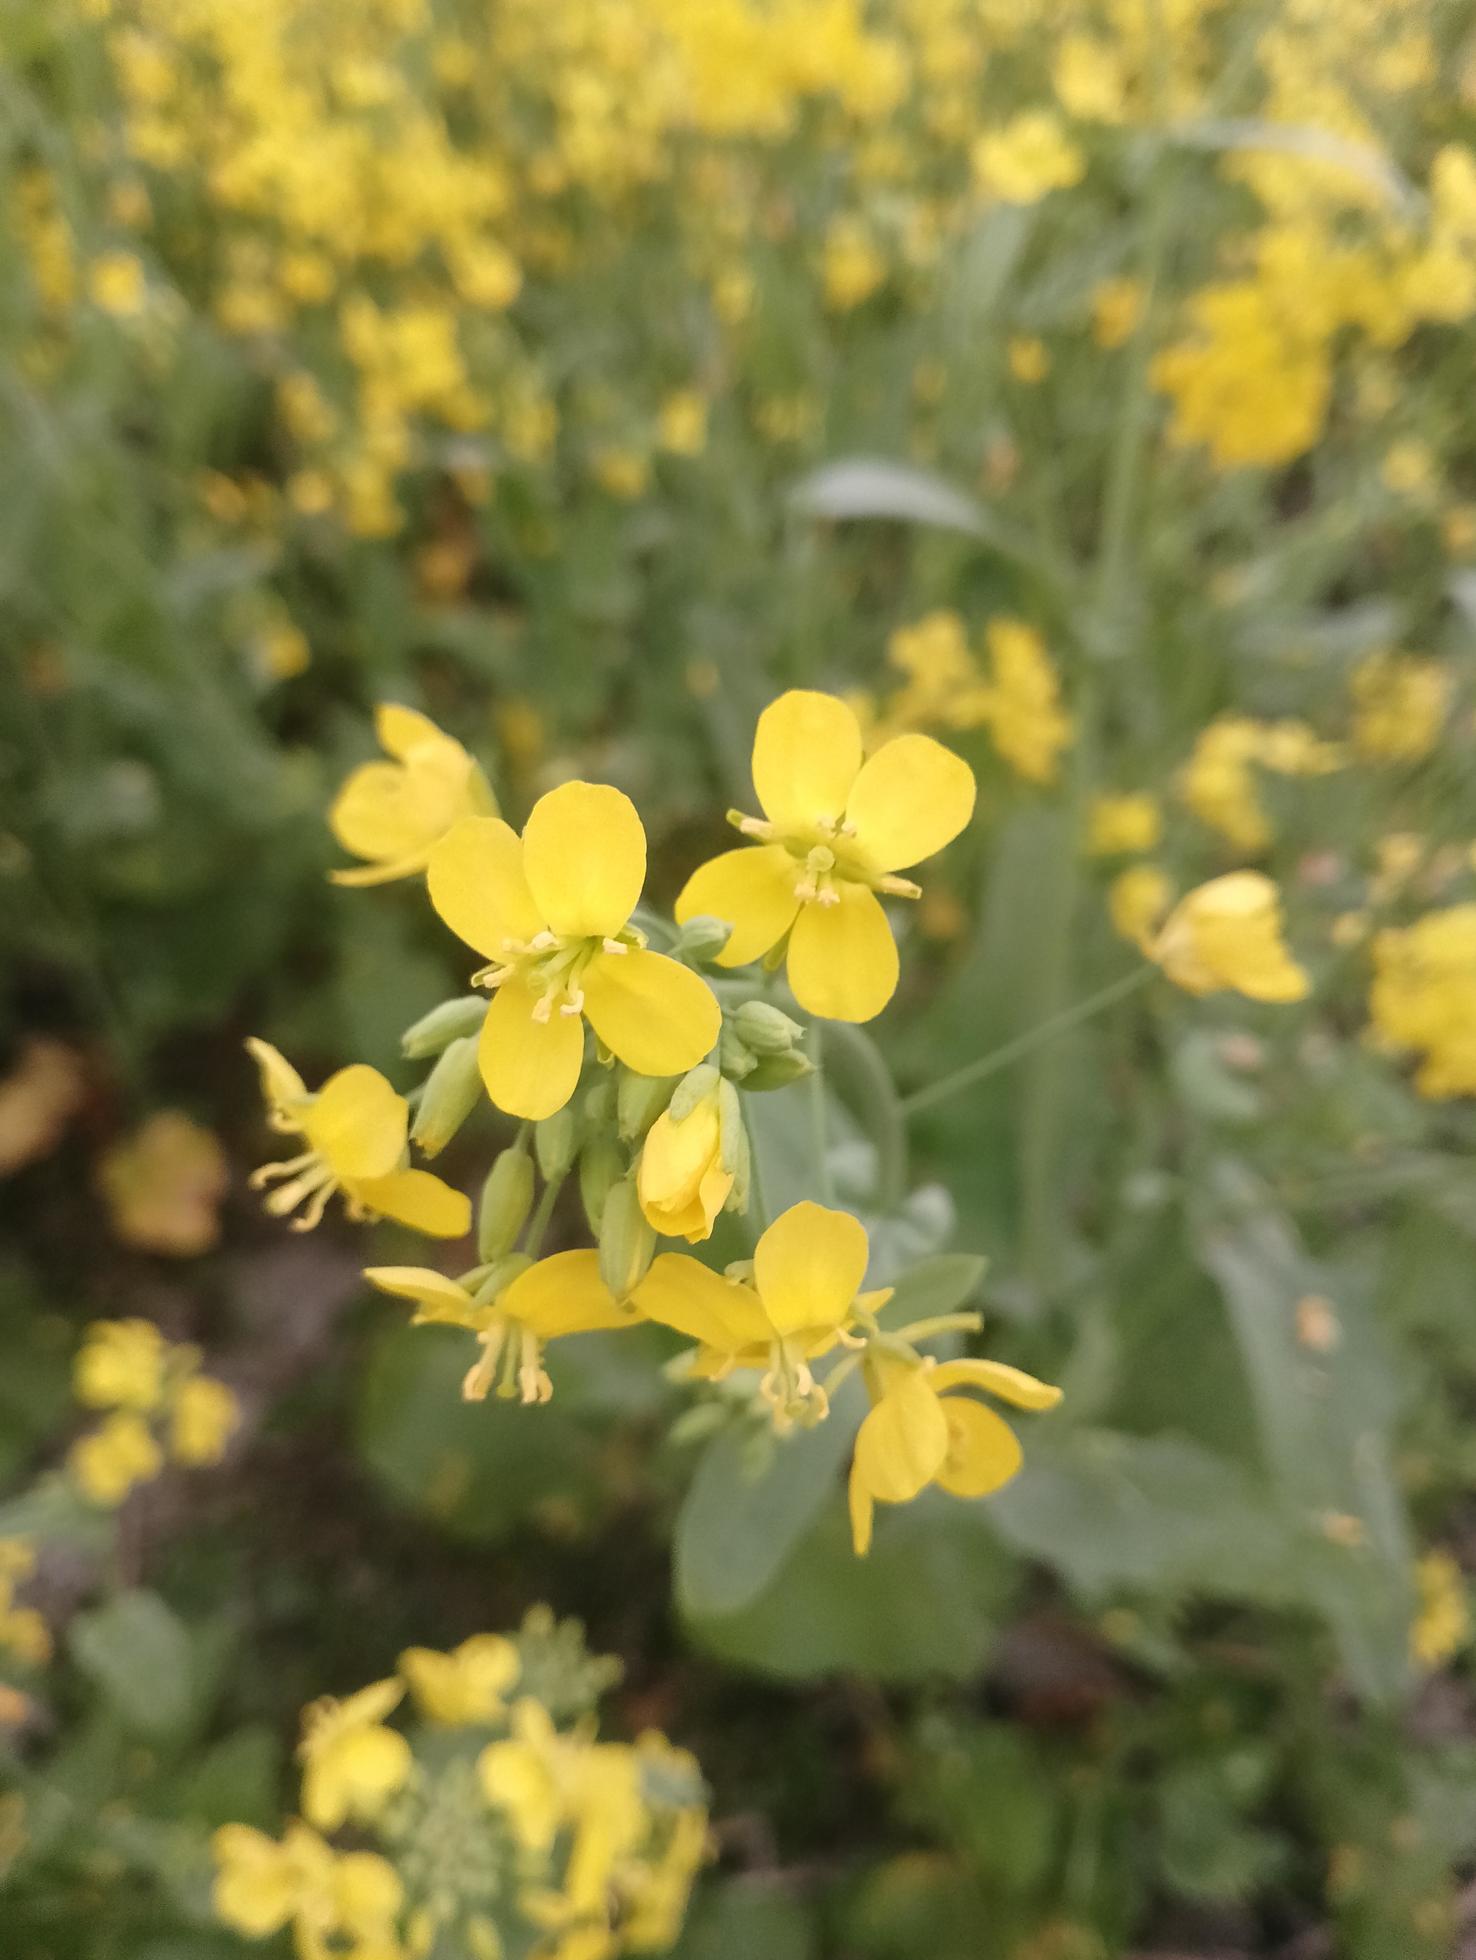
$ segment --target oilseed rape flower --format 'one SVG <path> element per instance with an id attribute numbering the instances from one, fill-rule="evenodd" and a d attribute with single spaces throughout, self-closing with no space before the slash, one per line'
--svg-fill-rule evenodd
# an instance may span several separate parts
<path id="1" fill-rule="evenodd" d="M 51 1633 L 42 1615 L 35 1608 L 16 1605 L 15 1591 L 35 1570 L 35 1554 L 32 1545 L 25 1538 L 0 1538 L 0 1651 L 8 1652 L 25 1666 L 42 1667 L 51 1659 L 53 1648 Z"/>
<path id="2" fill-rule="evenodd" d="M 333 1192 L 341 1191 L 351 1218 L 385 1216 L 432 1236 L 460 1238 L 470 1229 L 470 1205 L 466 1197 L 429 1172 L 408 1167 L 409 1106 L 382 1075 L 366 1065 L 354 1064 L 335 1072 L 317 1093 L 309 1092 L 297 1071 L 269 1044 L 253 1037 L 246 1045 L 258 1065 L 272 1128 L 301 1136 L 309 1148 L 293 1158 L 260 1167 L 249 1179 L 253 1188 L 270 1187 L 264 1206 L 273 1216 L 286 1217 L 305 1204 L 305 1210 L 291 1221 L 295 1231 L 316 1227 Z"/>
<path id="3" fill-rule="evenodd" d="M 926 735 L 898 735 L 864 761 L 861 728 L 853 710 L 836 696 L 797 690 L 779 697 L 759 718 L 752 757 L 753 781 L 764 817 L 729 816 L 754 844 L 720 855 L 692 875 L 676 902 L 678 922 L 711 915 L 733 927 L 717 963 L 732 968 L 786 949 L 788 980 L 796 998 L 809 1013 L 862 1023 L 879 1013 L 895 991 L 899 971 L 896 945 L 878 894 L 917 897 L 920 888 L 896 874 L 943 849 L 968 823 L 976 795 L 972 773 L 960 759 Z"/>
<path id="4" fill-rule="evenodd" d="M 93 1409 L 125 1408 L 148 1413 L 158 1406 L 164 1395 L 169 1346 L 159 1328 L 150 1321 L 138 1318 L 92 1323 L 74 1362 L 73 1385 L 78 1402 Z"/>
<path id="5" fill-rule="evenodd" d="M 1463 1570 L 1449 1552 L 1437 1548 L 1418 1558 L 1415 1571 L 1418 1609 L 1410 1630 L 1410 1651 L 1413 1659 L 1425 1670 L 1437 1669 L 1469 1645 L 1471 1637 L 1471 1619 Z"/>
<path id="6" fill-rule="evenodd" d="M 241 1417 L 237 1398 L 226 1384 L 199 1372 L 200 1355 L 195 1346 L 169 1343 L 153 1323 L 140 1319 L 95 1322 L 89 1328 L 73 1364 L 73 1392 L 82 1407 L 113 1412 L 74 1444 L 67 1459 L 72 1476 L 88 1500 L 108 1509 L 122 1503 L 134 1486 L 160 1475 L 167 1457 L 191 1468 L 218 1463 Z"/>
<path id="7" fill-rule="evenodd" d="M 1429 913 L 1405 928 L 1388 928 L 1376 934 L 1372 946 L 1374 973 L 1369 1000 L 1373 1027 L 1379 1040 L 1392 1050 L 1413 1052 L 1421 1058 L 1414 1082 L 1420 1095 L 1437 1100 L 1476 1093 L 1476 903 L 1469 902 Z"/>
<path id="8" fill-rule="evenodd" d="M 1080 181 L 1086 170 L 1086 157 L 1067 134 L 1060 119 L 1048 109 L 1024 110 L 998 129 L 978 137 L 972 149 L 973 179 L 981 192 L 998 201 L 1025 205 L 1037 202 L 1053 191 L 1069 188 Z"/>
<path id="9" fill-rule="evenodd" d="M 1282 939 L 1280 895 L 1274 882 L 1258 872 L 1239 871 L 1214 879 L 1188 893 L 1171 912 L 1150 948 L 1151 956 L 1174 984 L 1197 996 L 1231 989 L 1258 1001 L 1284 1003 L 1304 999 L 1311 989 L 1307 974 L 1290 956 Z"/>
<path id="10" fill-rule="evenodd" d="M 222 1458 L 229 1440 L 240 1422 L 240 1408 L 232 1389 L 211 1377 L 201 1375 L 182 1382 L 176 1392 L 170 1418 L 169 1453 L 178 1463 L 201 1467 L 217 1464 Z"/>
<path id="11" fill-rule="evenodd" d="M 519 1678 L 520 1664 L 516 1645 L 499 1635 L 484 1634 L 470 1637 L 449 1653 L 414 1647 L 399 1656 L 398 1671 L 408 1685 L 418 1708 L 430 1721 L 442 1726 L 458 1727 L 491 1722 L 504 1715 L 507 1694 Z"/>
<path id="12" fill-rule="evenodd" d="M 652 950 L 629 922 L 645 884 L 645 832 L 630 800 L 612 787 L 575 781 L 548 792 L 533 807 L 521 838 L 500 818 L 464 818 L 432 851 L 429 868 L 430 900 L 444 922 L 491 963 L 475 979 L 495 991 L 479 1039 L 479 1064 L 489 1097 L 505 1112 L 534 1121 L 552 1115 L 570 1100 L 582 1072 L 586 1018 L 603 1046 L 639 1075 L 681 1075 L 701 1061 L 717 1041 L 722 1017 L 715 997 L 699 974 Z"/>
<path id="13" fill-rule="evenodd" d="M 1022 1452 L 1014 1432 L 992 1409 L 966 1395 L 945 1393 L 948 1389 L 977 1388 L 1024 1409 L 1042 1411 L 1055 1407 L 1062 1391 L 1010 1366 L 980 1358 L 941 1362 L 896 1356 L 880 1348 L 869 1352 L 862 1367 L 872 1405 L 857 1434 L 848 1488 L 854 1550 L 864 1557 L 871 1545 L 875 1502 L 907 1503 L 931 1483 L 961 1498 L 980 1498 L 1004 1486 L 1022 1466 Z"/>
<path id="14" fill-rule="evenodd" d="M 324 1697 L 304 1711 L 303 1736 L 299 1752 L 303 1765 L 302 1808 L 309 1823 L 322 1830 L 337 1830 L 348 1820 L 373 1821 L 408 1777 L 413 1759 L 409 1744 L 401 1734 L 383 1723 L 404 1695 L 404 1684 L 395 1677 L 368 1686 L 342 1701 Z"/>
<path id="15" fill-rule="evenodd" d="M 1001 757 L 1025 780 L 1046 785 L 1057 776 L 1060 753 L 1071 743 L 1073 729 L 1071 718 L 1059 705 L 1059 683 L 1040 634 L 1023 621 L 1004 617 L 991 620 L 984 631 L 991 669 L 981 713 Z"/>
<path id="16" fill-rule="evenodd" d="M 376 734 L 389 760 L 365 762 L 348 776 L 331 805 L 328 822 L 342 848 L 368 861 L 363 867 L 334 870 L 329 877 L 341 885 L 365 886 L 410 876 L 424 870 L 432 848 L 463 816 L 497 816 L 497 802 L 481 768 L 465 749 L 424 715 L 398 704 L 382 703 L 375 711 Z"/>
<path id="17" fill-rule="evenodd" d="M 68 1455 L 68 1468 L 86 1498 L 105 1509 L 119 1506 L 137 1484 L 153 1480 L 164 1468 L 164 1455 L 149 1424 L 136 1414 L 119 1411 L 74 1443 Z"/>
<path id="18" fill-rule="evenodd" d="M 395 1868 L 379 1854 L 361 1851 L 338 1854 L 317 1832 L 294 1820 L 279 1843 L 253 1827 L 234 1823 L 221 1826 L 210 1840 L 217 1870 L 212 1894 L 215 1914 L 223 1923 L 251 1938 L 266 1938 L 292 1925 L 297 1951 L 306 1960 L 327 1960 L 330 1955 L 345 1955 L 347 1960 L 400 1960 L 403 1950 L 393 1931 L 405 1892 Z"/>
<path id="19" fill-rule="evenodd" d="M 1350 685 L 1353 707 L 1352 743 L 1360 755 L 1374 762 L 1417 762 L 1435 749 L 1447 716 L 1453 689 L 1449 672 L 1440 662 L 1415 656 L 1379 653 L 1367 657 L 1354 671 Z"/>
<path id="20" fill-rule="evenodd" d="M 1088 817 L 1087 850 L 1093 856 L 1118 856 L 1153 851 L 1162 837 L 1162 813 L 1157 799 L 1148 794 L 1139 792 L 1099 796 L 1091 806 Z"/>
<path id="21" fill-rule="evenodd" d="M 1147 951 L 1155 931 L 1172 904 L 1175 892 L 1174 881 L 1159 864 L 1146 863 L 1128 867 L 1113 879 L 1107 890 L 1108 914 L 1113 927 L 1120 937 Z"/>
<path id="22" fill-rule="evenodd" d="M 1294 720 L 1266 722 L 1228 714 L 1202 729 L 1178 778 L 1178 790 L 1185 803 L 1198 818 L 1244 852 L 1267 850 L 1275 836 L 1259 790 L 1257 769 L 1292 777 L 1316 777 L 1336 771 L 1347 760 L 1340 746 L 1321 740 L 1307 724 Z"/>
<path id="23" fill-rule="evenodd" d="M 734 1089 L 712 1070 L 711 1085 L 689 1106 L 663 1109 L 644 1139 L 637 1169 L 637 1187 L 642 1210 L 655 1232 L 696 1242 L 707 1238 L 734 1189 L 741 1118 Z M 725 1125 L 724 1102 L 730 1110 Z"/>

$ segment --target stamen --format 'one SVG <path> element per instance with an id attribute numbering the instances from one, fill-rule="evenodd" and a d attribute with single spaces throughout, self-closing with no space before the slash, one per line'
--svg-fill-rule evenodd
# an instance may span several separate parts
<path id="1" fill-rule="evenodd" d="M 462 1398 L 468 1401 L 484 1401 L 491 1390 L 506 1332 L 506 1323 L 498 1320 L 478 1336 L 483 1352 L 480 1360 L 467 1372 L 462 1385 Z"/>
<path id="2" fill-rule="evenodd" d="M 540 1024 L 548 1024 L 551 1018 L 555 993 L 551 991 L 542 996 L 533 1006 L 531 1019 Z"/>
<path id="3" fill-rule="evenodd" d="M 771 841 L 775 833 L 773 825 L 766 820 L 730 812 L 729 819 L 741 834 L 764 841 Z"/>
<path id="4" fill-rule="evenodd" d="M 874 888 L 878 891 L 887 895 L 914 900 L 921 896 L 921 887 L 912 881 L 889 873 L 877 881 Z"/>
<path id="5" fill-rule="evenodd" d="M 550 929 L 544 928 L 527 943 L 526 951 L 539 952 L 550 950 L 556 947 L 559 943 L 557 936 Z"/>
<path id="6" fill-rule="evenodd" d="M 264 1164 L 251 1173 L 248 1179 L 248 1188 L 256 1190 L 285 1177 L 293 1176 L 305 1169 L 316 1160 L 317 1152 L 310 1150 L 292 1159 Z"/>
<path id="7" fill-rule="evenodd" d="M 575 989 L 569 995 L 567 999 L 560 1004 L 560 1013 L 565 1016 L 572 1017 L 577 1017 L 583 1012 L 585 1001 L 585 996 L 582 989 Z"/>
<path id="8" fill-rule="evenodd" d="M 823 907 L 832 907 L 840 903 L 840 892 L 832 885 L 827 885 L 817 893 L 817 902 Z"/>
<path id="9" fill-rule="evenodd" d="M 630 949 L 626 942 L 612 937 L 605 937 L 602 941 L 603 950 L 607 953 L 620 956 L 626 955 Z"/>
<path id="10" fill-rule="evenodd" d="M 806 878 L 797 882 L 794 888 L 794 894 L 801 903 L 806 903 L 814 901 L 818 895 L 817 887 L 811 879 Z"/>
<path id="11" fill-rule="evenodd" d="M 542 1364 L 539 1342 L 531 1330 L 524 1328 L 520 1333 L 521 1358 L 518 1373 L 522 1402 L 527 1405 L 548 1403 L 553 1397 L 553 1384 Z"/>
<path id="12" fill-rule="evenodd" d="M 321 1187 L 331 1191 L 334 1182 L 333 1175 L 328 1166 L 315 1159 L 313 1167 L 291 1182 L 279 1185 L 264 1198 L 264 1208 L 271 1216 L 282 1217 L 292 1212 L 300 1202 L 316 1193 Z"/>
<path id="13" fill-rule="evenodd" d="M 298 1232 L 306 1232 L 316 1228 L 322 1218 L 328 1201 L 337 1185 L 330 1178 L 312 1197 L 306 1210 L 299 1216 L 291 1220 L 289 1229 Z"/>

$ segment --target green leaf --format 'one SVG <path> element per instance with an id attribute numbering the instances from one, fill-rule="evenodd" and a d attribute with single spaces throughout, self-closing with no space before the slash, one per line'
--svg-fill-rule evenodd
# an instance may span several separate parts
<path id="1" fill-rule="evenodd" d="M 778 1440 L 762 1473 L 754 1478 L 744 1458 L 749 1437 L 733 1429 L 717 1436 L 705 1451 L 678 1515 L 673 1548 L 675 1593 L 682 1611 L 693 1617 L 733 1614 L 746 1607 L 765 1590 L 826 1501 L 839 1501 L 838 1469 L 848 1453 L 862 1413 L 860 1387 L 853 1377 L 838 1393 L 829 1418 L 812 1429 Z"/>
<path id="2" fill-rule="evenodd" d="M 700 1895 L 671 1960 L 751 1960 L 760 1953 L 767 1960 L 812 1960 L 818 1945 L 812 1917 L 803 1904 L 787 1891 L 760 1880 L 737 1879 L 709 1888 Z"/>
<path id="3" fill-rule="evenodd" d="M 69 1643 L 74 1663 L 95 1682 L 126 1726 L 143 1734 L 161 1737 L 179 1733 L 188 1724 L 195 1700 L 192 1644 L 187 1627 L 157 1594 L 143 1589 L 120 1593 L 103 1606 L 77 1617 L 72 1626 Z"/>
<path id="4" fill-rule="evenodd" d="M 894 1283 L 893 1297 L 884 1310 L 887 1322 L 892 1325 L 907 1321 L 949 1313 L 962 1308 L 976 1295 L 989 1263 L 983 1256 L 965 1253 L 936 1254 L 899 1275 Z"/>

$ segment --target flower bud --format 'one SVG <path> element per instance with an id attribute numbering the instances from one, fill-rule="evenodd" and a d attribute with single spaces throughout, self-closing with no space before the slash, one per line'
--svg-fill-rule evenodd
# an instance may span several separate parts
<path id="1" fill-rule="evenodd" d="M 599 1232 L 599 1265 L 601 1277 L 617 1301 L 626 1300 L 649 1268 L 655 1251 L 656 1235 L 642 1211 L 634 1179 L 625 1176 L 612 1185 L 604 1201 Z"/>
<path id="2" fill-rule="evenodd" d="M 725 1021 L 722 1027 L 718 1047 L 718 1064 L 724 1075 L 735 1081 L 746 1081 L 758 1064 L 757 1058 L 738 1035 L 730 1022 Z"/>
<path id="3" fill-rule="evenodd" d="M 607 1126 L 614 1119 L 616 1107 L 616 1090 L 610 1075 L 607 1071 L 587 1090 L 583 1100 L 583 1115 L 586 1123 L 592 1129 Z"/>
<path id="4" fill-rule="evenodd" d="M 708 1237 L 733 1188 L 744 1129 L 736 1090 L 710 1067 L 701 1067 L 686 1077 L 667 1112 L 657 1119 L 644 1142 L 637 1173 L 637 1188 L 644 1217 L 655 1231 L 695 1243 Z M 693 1101 L 684 1094 L 695 1081 L 702 1092 Z"/>
<path id="5" fill-rule="evenodd" d="M 753 999 L 743 1003 L 732 1016 L 734 1028 L 748 1049 L 758 1056 L 770 1056 L 790 1053 L 803 1036 L 804 1030 L 802 1026 L 769 1002 Z"/>
<path id="6" fill-rule="evenodd" d="M 745 1091 L 761 1092 L 783 1088 L 813 1073 L 814 1066 L 808 1058 L 797 1049 L 786 1054 L 763 1057 L 741 1081 Z"/>
<path id="7" fill-rule="evenodd" d="M 669 1100 L 669 1114 L 673 1123 L 681 1123 L 703 1101 L 715 1093 L 721 1079 L 717 1068 L 704 1062 L 691 1070 L 680 1082 Z"/>
<path id="8" fill-rule="evenodd" d="M 597 1236 L 600 1231 L 604 1206 L 611 1188 L 622 1177 L 624 1170 L 623 1156 L 613 1136 L 604 1134 L 594 1137 L 585 1147 L 580 1157 L 579 1178 L 581 1197 L 590 1229 Z"/>
<path id="9" fill-rule="evenodd" d="M 478 1251 L 483 1262 L 499 1260 L 509 1253 L 528 1218 L 533 1199 L 534 1173 L 532 1159 L 523 1147 L 515 1145 L 498 1154 L 485 1181 L 478 1210 Z"/>
<path id="10" fill-rule="evenodd" d="M 622 1068 L 617 1095 L 617 1114 L 619 1134 L 626 1142 L 634 1142 L 643 1137 L 656 1119 L 668 1107 L 677 1078 L 643 1076 Z"/>
<path id="11" fill-rule="evenodd" d="M 408 1028 L 401 1036 L 401 1052 L 408 1059 L 426 1059 L 438 1054 L 452 1042 L 460 1038 L 479 1034 L 490 1002 L 486 996 L 466 996 L 443 1002 Z"/>
<path id="12" fill-rule="evenodd" d="M 442 1051 L 424 1085 L 415 1114 L 410 1136 L 427 1157 L 434 1157 L 448 1144 L 482 1098 L 483 1090 L 478 1063 L 478 1040 L 470 1035 L 452 1040 Z"/>
<path id="13" fill-rule="evenodd" d="M 680 929 L 674 949 L 678 956 L 689 960 L 704 961 L 714 959 L 723 949 L 731 935 L 732 928 L 729 922 L 705 915 L 701 915 L 688 920 Z"/>
<path id="14" fill-rule="evenodd" d="M 534 1146 L 539 1172 L 547 1183 L 564 1177 L 572 1164 L 576 1147 L 577 1133 L 574 1112 L 568 1104 L 562 1109 L 536 1123 L 534 1131 Z"/>

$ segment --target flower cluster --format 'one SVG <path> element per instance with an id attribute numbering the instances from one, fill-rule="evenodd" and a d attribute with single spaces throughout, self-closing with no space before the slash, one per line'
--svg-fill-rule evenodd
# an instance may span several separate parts
<path id="1" fill-rule="evenodd" d="M 1437 1099 L 1476 1094 L 1476 903 L 1468 902 L 1428 913 L 1408 927 L 1388 927 L 1375 935 L 1372 946 L 1374 974 L 1369 1003 L 1374 1031 L 1383 1043 L 1395 1051 L 1413 1052 L 1420 1058 L 1415 1084 L 1421 1094 Z"/>
<path id="2" fill-rule="evenodd" d="M 16 1591 L 33 1573 L 36 1561 L 34 1549 L 27 1539 L 16 1537 L 0 1538 L 0 1650 L 27 1667 L 41 1667 L 52 1657 L 52 1636 L 44 1618 L 36 1608 L 17 1604 Z"/>
<path id="3" fill-rule="evenodd" d="M 417 1960 L 446 1950 L 488 1960 L 535 1951 L 548 1960 L 609 1960 L 624 1952 L 662 1951 L 675 1941 L 708 1839 L 704 1793 L 696 1762 L 653 1731 L 626 1745 L 598 1740 L 593 1703 L 620 1669 L 585 1656 L 578 1628 L 535 1608 L 517 1636 L 473 1635 L 449 1653 L 416 1648 L 401 1655 L 397 1674 L 341 1700 L 316 1701 L 303 1712 L 301 1812 L 277 1839 L 245 1824 L 226 1824 L 215 1833 L 215 1909 L 220 1920 L 248 1936 L 264 1939 L 290 1926 L 301 1960 Z M 328 1837 L 348 1826 L 357 1834 L 357 1847 L 340 1851 Z M 392 1727 L 389 1717 L 408 1707 L 408 1727 Z"/>
<path id="4" fill-rule="evenodd" d="M 942 849 L 970 820 L 975 786 L 968 766 L 927 734 L 904 732 L 866 753 L 857 714 L 836 696 L 795 690 L 764 710 L 755 733 L 752 774 L 762 816 L 730 815 L 747 842 L 693 872 L 667 925 L 644 907 L 646 835 L 630 800 L 609 785 L 568 781 L 537 799 L 520 833 L 486 808 L 491 797 L 461 747 L 403 709 L 380 710 L 380 737 L 395 760 L 358 770 L 333 808 L 337 835 L 349 803 L 360 850 L 374 843 L 380 876 L 420 871 L 438 917 L 485 962 L 469 976 L 476 993 L 441 1004 L 405 1033 L 405 1054 L 433 1065 L 411 1101 L 365 1064 L 342 1068 L 315 1095 L 274 1048 L 252 1041 L 274 1127 L 297 1133 L 309 1148 L 255 1174 L 271 1211 L 309 1227 L 339 1190 L 352 1217 L 382 1216 L 449 1240 L 468 1233 L 472 1208 L 458 1190 L 408 1161 L 411 1145 L 434 1157 L 485 1100 L 520 1126 L 488 1171 L 477 1208 L 477 1263 L 456 1274 L 428 1266 L 370 1266 L 365 1275 L 381 1291 L 413 1303 L 415 1322 L 459 1326 L 476 1342 L 463 1393 L 544 1402 L 554 1392 L 545 1352 L 558 1339 L 655 1323 L 696 1343 L 677 1373 L 699 1382 L 751 1372 L 755 1401 L 780 1431 L 826 1419 L 835 1387 L 859 1366 L 875 1407 L 859 1438 L 852 1486 L 857 1551 L 868 1549 L 872 1499 L 902 1503 L 932 1481 L 961 1495 L 984 1495 L 1014 1474 L 1021 1453 L 1000 1417 L 942 1388 L 974 1385 L 1028 1408 L 1049 1408 L 1058 1392 L 992 1362 L 935 1363 L 915 1343 L 979 1326 L 971 1313 L 891 1327 L 881 1318 L 892 1289 L 864 1287 L 872 1255 L 865 1226 L 851 1214 L 805 1200 L 754 1230 L 752 1256 L 718 1272 L 686 1251 L 658 1251 L 660 1239 L 705 1242 L 723 1211 L 746 1213 L 752 1200 L 754 1147 L 744 1101 L 809 1074 L 804 1026 L 766 995 L 784 965 L 794 1002 L 809 1017 L 862 1023 L 882 1011 L 897 985 L 900 958 L 883 899 L 917 899 L 921 888 L 901 873 Z M 594 1245 L 544 1254 L 543 1239 L 562 1186 L 574 1176 Z"/>
<path id="5" fill-rule="evenodd" d="M 240 1416 L 235 1395 L 226 1384 L 200 1371 L 201 1354 L 193 1345 L 170 1343 L 151 1321 L 131 1319 L 92 1323 L 74 1363 L 74 1390 L 77 1401 L 88 1410 L 105 1412 L 102 1421 L 73 1444 L 68 1457 L 69 1472 L 89 1502 L 109 1509 L 121 1504 L 135 1486 L 158 1477 L 168 1460 L 193 1468 L 219 1463 Z"/>

